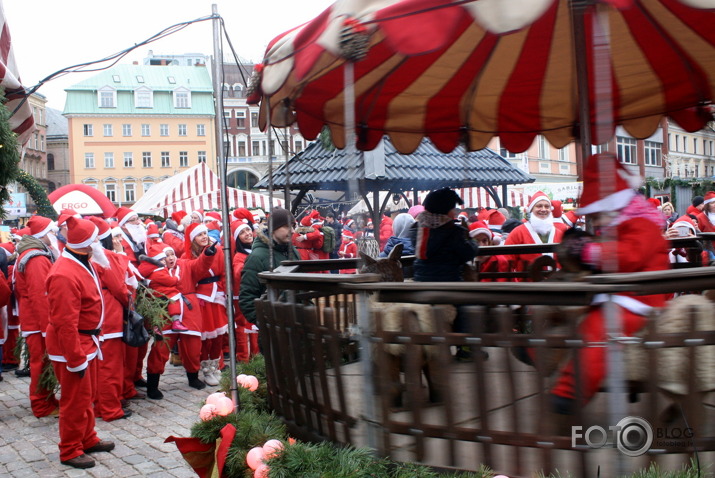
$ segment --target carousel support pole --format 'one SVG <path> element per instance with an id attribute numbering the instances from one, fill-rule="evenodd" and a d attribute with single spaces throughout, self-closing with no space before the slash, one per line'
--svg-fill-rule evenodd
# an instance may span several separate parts
<path id="1" fill-rule="evenodd" d="M 222 78 L 222 52 L 220 48 L 220 31 L 221 27 L 216 4 L 212 4 L 213 43 L 214 53 L 213 70 L 213 86 L 215 98 L 216 130 L 216 137 L 218 148 L 219 172 L 221 184 L 221 197 L 223 248 L 225 267 L 225 289 L 227 304 L 228 327 L 230 358 L 229 362 L 230 370 L 230 386 L 231 398 L 234 404 L 234 414 L 240 410 L 240 400 L 237 387 L 236 376 L 236 355 L 235 322 L 233 307 L 233 281 L 230 221 L 228 206 L 226 161 L 226 156 L 224 147 L 223 100 L 222 94 L 223 90 L 221 82 Z"/>
<path id="2" fill-rule="evenodd" d="M 285 175 L 284 200 L 287 209 L 291 210 L 290 203 L 291 205 L 290 196 L 290 174 L 289 170 L 290 148 L 291 143 L 289 133 L 290 126 L 286 126 L 284 130 L 285 146 L 284 152 L 285 160 L 285 169 L 284 167 Z"/>
<path id="3" fill-rule="evenodd" d="M 274 187 L 273 182 L 273 152 L 272 123 L 270 103 L 270 96 L 266 96 L 263 101 L 266 109 L 267 127 L 267 143 L 269 160 L 268 165 L 269 193 L 269 205 L 270 209 L 269 216 L 273 213 L 273 191 Z M 269 255 L 269 270 L 272 272 L 275 267 L 275 262 L 272 235 L 273 233 L 272 220 L 268 219 Z"/>

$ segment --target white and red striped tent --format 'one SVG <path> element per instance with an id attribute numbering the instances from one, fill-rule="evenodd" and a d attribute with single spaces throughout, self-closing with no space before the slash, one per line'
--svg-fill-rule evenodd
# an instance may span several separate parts
<path id="1" fill-rule="evenodd" d="M 484 188 L 478 187 L 472 187 L 470 188 L 454 188 L 455 192 L 463 199 L 464 203 L 463 208 L 475 209 L 480 208 L 494 208 L 498 207 L 497 203 Z M 518 206 L 523 206 L 528 203 L 527 197 L 520 191 L 513 189 L 508 189 L 507 194 L 507 206 L 513 207 Z M 420 202 L 423 202 L 429 191 L 419 193 Z M 501 197 L 501 191 L 497 189 L 500 199 Z"/>
<path id="2" fill-rule="evenodd" d="M 222 192 L 220 178 L 203 162 L 179 174 L 154 185 L 131 207 L 139 214 L 156 215 L 168 217 L 174 212 L 181 210 L 189 212 L 199 209 L 208 210 L 221 209 Z M 228 187 L 228 203 L 229 209 L 243 207 L 251 209 L 260 208 L 265 211 L 270 210 L 270 196 Z M 274 196 L 273 201 L 274 207 L 283 207 L 284 201 Z"/>
<path id="3" fill-rule="evenodd" d="M 18 136 L 18 143 L 21 147 L 27 142 L 36 128 L 31 106 L 26 99 L 25 89 L 21 83 L 12 47 L 10 32 L 6 20 L 4 11 L 0 0 L 0 86 L 4 89 L 6 98 L 5 107 L 12 113 L 9 122 L 12 129 Z"/>

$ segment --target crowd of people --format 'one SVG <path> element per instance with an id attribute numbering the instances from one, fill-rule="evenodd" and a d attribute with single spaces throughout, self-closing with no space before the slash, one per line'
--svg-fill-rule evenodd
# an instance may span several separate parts
<path id="1" fill-rule="evenodd" d="M 13 241 L 0 244 L 0 306 L 3 313 L 2 364 L 18 363 L 13 353 L 20 334 L 28 352 L 30 406 L 35 417 L 60 415 L 60 460 L 71 467 L 88 468 L 95 464 L 89 453 L 113 450 L 114 444 L 97 438 L 94 419 L 109 421 L 130 417 L 129 400 L 147 398 L 161 401 L 160 379 L 170 358 L 180 361 L 186 372 L 188 386 L 198 389 L 218 385 L 229 348 L 227 306 L 234 307 L 236 360 L 245 361 L 259 352 L 255 302 L 266 290 L 257 275 L 287 260 L 358 258 L 358 242 L 372 241 L 383 258 L 400 244 L 404 255 L 414 255 L 414 281 L 462 281 L 466 271 L 509 273 L 519 272 L 542 254 L 480 254 L 478 248 L 495 245 L 561 243 L 569 261 L 591 271 L 606 270 L 611 252 L 599 236 L 605 229 L 618 232 L 617 273 L 667 269 L 671 263 L 685 260 L 678 250 L 669 250 L 665 239 L 715 230 L 715 191 L 695 199 L 687 214 L 678 218 L 671 203 L 656 207 L 635 191 L 620 163 L 612 156 L 591 158 L 585 170 L 584 188 L 578 210 L 563 211 L 562 204 L 541 192 L 534 194 L 526 208 L 526 219 L 511 218 L 508 209 L 462 210 L 463 200 L 450 188 L 430 192 L 422 203 L 392 217 L 383 216 L 376 232 L 371 220 L 309 209 L 295 220 L 290 212 L 276 207 L 267 218 L 242 207 L 232 211 L 229 238 L 234 290 L 233 297 L 226 297 L 222 218 L 217 212 L 177 211 L 163 221 L 142 218 L 130 208 L 120 207 L 112 218 L 83 217 L 71 210 L 63 210 L 56 221 L 38 215 L 31 217 L 24 228 L 13 231 Z M 142 286 L 161 299 L 169 319 L 153 330 L 155 340 L 141 347 L 128 346 L 122 339 L 123 317 Z M 624 309 L 621 319 L 626 335 L 640 329 L 650 308 L 664 305 L 664 295 L 639 297 L 623 294 L 615 302 Z M 596 391 L 605 373 L 604 348 L 588 347 L 583 350 L 581 375 L 589 386 L 580 394 L 587 399 Z M 565 368 L 552 392 L 558 413 L 570 413 L 575 399 L 573 363 Z M 589 343 L 605 339 L 601 308 L 594 306 L 580 328 Z M 606 194 L 598 187 L 598 164 L 611 161 L 619 175 L 613 192 Z M 62 389 L 59 399 L 40 377 L 51 366 Z M 478 279 L 488 281 L 525 280 L 524 276 L 504 276 Z M 458 314 L 453 330 L 466 332 L 466 321 Z M 589 218 L 590 232 L 584 232 L 584 218 Z M 340 273 L 355 273 L 354 267 L 345 267 Z"/>

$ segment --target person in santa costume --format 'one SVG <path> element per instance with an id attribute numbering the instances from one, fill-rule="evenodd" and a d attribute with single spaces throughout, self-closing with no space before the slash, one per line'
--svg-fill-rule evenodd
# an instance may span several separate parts
<path id="1" fill-rule="evenodd" d="M 566 228 L 564 224 L 554 222 L 551 200 L 544 192 L 538 191 L 532 197 L 526 211 L 530 214 L 529 220 L 516 228 L 510 233 L 504 243 L 505 245 L 522 244 L 559 243 Z M 534 254 L 513 254 L 506 257 L 512 262 L 515 271 L 525 271 L 530 263 L 543 254 Z M 520 277 L 517 281 L 523 281 Z"/>
<path id="2" fill-rule="evenodd" d="M 503 255 L 485 255 L 481 256 L 477 256 L 475 260 L 478 273 L 505 273 L 510 271 L 508 259 Z M 469 236 L 476 242 L 479 247 L 489 246 L 493 245 L 493 233 L 486 223 L 482 221 L 476 221 L 469 226 Z M 508 282 L 508 278 L 500 278 L 492 279 L 479 277 L 479 282 Z"/>
<path id="3" fill-rule="evenodd" d="M 674 221 L 667 231 L 665 235 L 667 239 L 682 237 L 694 237 L 698 234 L 697 226 L 690 216 L 684 215 Z M 689 263 L 693 257 L 688 255 L 688 249 L 684 248 L 674 248 L 669 250 L 669 258 L 671 263 Z M 700 260 L 704 265 L 708 265 L 710 261 L 709 251 L 702 249 Z"/>
<path id="4" fill-rule="evenodd" d="M 166 346 L 153 347 L 147 361 L 147 373 L 148 385 L 153 386 L 147 390 L 153 392 L 154 381 L 158 390 L 159 377 L 164 373 L 166 364 L 170 353 L 177 345 L 187 377 L 189 386 L 201 390 L 207 385 L 198 378 L 202 348 L 202 302 L 196 293 L 198 281 L 209 275 L 217 248 L 211 246 L 204 248 L 202 252 L 197 258 L 193 258 L 191 253 L 185 253 L 179 260 L 171 247 L 165 246 L 163 253 L 165 254 L 164 263 L 171 276 L 178 278 L 178 289 L 181 294 L 180 308 L 181 314 L 181 323 L 189 330 L 183 331 L 173 331 L 170 322 L 166 324 L 161 334 L 166 342 Z M 192 236 L 196 237 L 200 232 L 204 232 L 205 225 L 193 223 L 186 227 L 187 240 Z M 198 233 L 194 234 L 197 229 Z"/>
<path id="5" fill-rule="evenodd" d="M 61 463 L 78 468 L 91 468 L 96 463 L 88 454 L 96 452 L 106 452 L 114 449 L 114 442 L 99 440 L 95 430 L 94 400 L 96 393 L 98 359 L 102 358 L 99 342 L 99 337 L 104 320 L 104 306 L 99 277 L 90 260 L 92 255 L 92 245 L 97 239 L 98 229 L 91 221 L 70 217 L 67 221 L 68 230 L 66 246 L 60 258 L 51 268 L 46 283 L 50 314 L 47 330 L 47 351 L 62 391 L 59 403 L 59 447 Z"/>
<path id="6" fill-rule="evenodd" d="M 20 331 L 19 319 L 16 312 L 16 300 L 12 300 L 7 309 L 6 328 L 2 344 L 2 360 L 0 367 L 3 370 L 16 370 L 16 375 L 18 372 L 19 362 L 14 352 Z M 0 243 L 1 248 L 0 253 L 5 253 L 7 261 L 7 267 L 5 271 L 8 282 L 12 292 L 12 287 L 11 280 L 17 255 L 13 241 L 6 243 Z"/>
<path id="7" fill-rule="evenodd" d="M 9 267 L 8 260 L 11 254 L 5 254 L 9 249 L 8 245 L 0 244 L 0 357 L 3 357 L 3 349 L 6 343 L 8 336 L 8 307 L 12 293 L 8 277 Z M 3 368 L 0 364 L 0 381 L 3 380 L 2 374 Z"/>
<path id="8" fill-rule="evenodd" d="M 196 223 L 200 224 L 204 222 L 205 216 L 203 209 L 198 209 L 193 211 L 192 211 L 190 215 L 189 215 L 191 219 L 190 223 Z"/>
<path id="9" fill-rule="evenodd" d="M 569 233 L 561 246 L 568 252 L 569 262 L 578 261 L 587 270 L 625 273 L 664 270 L 669 269 L 668 244 L 662 233 L 665 221 L 662 214 L 635 191 L 638 178 L 632 177 L 612 153 L 600 153 L 590 157 L 584 169 L 584 186 L 579 202 L 579 214 L 585 215 L 596 236 L 591 238 L 583 232 Z M 579 326 L 579 332 L 587 346 L 578 350 L 580 369 L 580 389 L 577 394 L 576 371 L 572 360 L 562 370 L 552 390 L 553 410 L 558 414 L 570 414 L 574 412 L 577 395 L 587 403 L 600 388 L 606 375 L 606 358 L 607 348 L 603 346 L 607 339 L 603 303 L 609 300 L 608 296 L 595 296 L 590 310 Z M 609 296 L 618 308 L 620 322 L 624 336 L 631 336 L 643 327 L 647 316 L 655 308 L 665 306 L 666 294 L 657 294 L 645 296 L 624 292 Z M 600 171 L 615 171 L 610 193 L 603 193 L 604 185 Z M 606 270 L 606 264 L 616 258 L 616 270 Z M 599 240 L 613 236 L 614 240 Z"/>
<path id="10" fill-rule="evenodd" d="M 705 194 L 703 203 L 704 205 L 703 210 L 696 215 L 699 230 L 702 232 L 715 232 L 715 191 L 709 191 Z"/>
<path id="11" fill-rule="evenodd" d="M 503 213 L 498 210 L 500 209 L 493 209 L 488 211 L 487 216 L 485 222 L 492 233 L 492 243 L 489 245 L 500 245 L 504 239 L 502 233 L 502 225 L 506 222 L 506 218 Z"/>
<path id="12" fill-rule="evenodd" d="M 147 253 L 155 244 L 161 244 L 163 243 L 158 225 L 154 222 L 150 222 L 146 227 L 146 232 L 147 238 L 144 245 L 144 249 L 143 253 Z"/>
<path id="13" fill-rule="evenodd" d="M 313 218 L 319 218 L 318 210 L 314 210 L 304 216 L 300 221 L 300 226 L 297 227 L 293 235 L 293 244 L 299 252 L 301 260 L 312 260 L 319 259 L 322 251 L 323 242 L 324 238 L 320 228 L 313 223 Z"/>
<path id="14" fill-rule="evenodd" d="M 222 356 L 223 335 L 227 333 L 228 325 L 226 310 L 225 283 L 225 267 L 223 250 L 217 246 L 217 242 L 211 242 L 208 233 L 208 228 L 203 224 L 192 223 L 187 230 L 187 234 L 184 254 L 187 259 L 196 259 L 200 257 L 205 249 L 211 247 L 213 261 L 207 274 L 197 279 L 195 291 L 199 301 L 199 306 L 202 317 L 202 332 L 201 369 L 204 381 L 207 385 L 214 386 L 218 385 L 221 375 L 219 368 L 219 362 Z"/>
<path id="15" fill-rule="evenodd" d="M 45 335 L 49 320 L 49 307 L 44 283 L 40 278 L 46 278 L 59 253 L 56 248 L 55 223 L 47 217 L 34 215 L 28 222 L 31 234 L 24 236 L 17 246 L 19 256 L 13 270 L 12 282 L 15 294 L 17 310 L 23 337 L 27 346 L 29 354 L 30 383 L 29 392 L 32 411 L 36 417 L 43 417 L 57 412 L 58 403 L 52 390 L 40 386 L 40 379 L 44 369 L 49 363 L 46 357 Z"/>
<path id="16" fill-rule="evenodd" d="M 350 259 L 357 258 L 358 254 L 357 246 L 355 242 L 355 234 L 348 228 L 344 228 L 341 239 L 342 243 L 338 251 L 338 256 L 341 258 Z M 354 268 L 350 269 L 341 269 L 340 274 L 354 274 L 358 271 Z"/>
<path id="17" fill-rule="evenodd" d="M 97 391 L 94 404 L 96 418 L 101 418 L 106 422 L 131 416 L 132 412 L 127 408 L 122 407 L 122 397 L 124 393 L 125 344 L 122 340 L 123 332 L 123 311 L 129 304 L 129 290 L 126 283 L 129 259 L 123 252 L 119 236 L 112 237 L 110 226 L 105 220 L 91 215 L 88 219 L 98 227 L 98 242 L 91 243 L 92 251 L 91 261 L 102 285 L 102 296 L 104 303 L 104 320 L 100 337 L 102 360 L 98 362 L 97 379 Z"/>
<path id="18" fill-rule="evenodd" d="M 580 228 L 582 223 L 581 216 L 577 214 L 575 210 L 570 210 L 561 216 L 562 222 L 566 225 L 568 229 L 575 228 Z"/>
<path id="19" fill-rule="evenodd" d="M 252 225 L 247 222 L 236 220 L 231 223 L 232 235 L 234 239 L 235 246 L 235 252 L 232 261 L 234 292 L 233 302 L 234 308 L 234 312 L 236 347 L 236 359 L 241 362 L 248 362 L 252 356 L 256 355 L 259 351 L 258 338 L 258 329 L 256 325 L 248 322 L 239 307 L 241 277 L 245 262 L 251 252 L 254 236 Z"/>
<path id="20" fill-rule="evenodd" d="M 164 233 L 163 231 L 162 238 L 163 242 L 174 250 L 177 257 L 181 257 L 183 253 L 185 240 L 183 232 L 184 228 L 182 221 L 188 214 L 184 211 L 177 211 L 172 213 L 170 219 L 165 222 Z"/>
<path id="21" fill-rule="evenodd" d="M 144 245 L 147 240 L 147 233 L 145 227 L 141 222 L 137 213 L 129 208 L 123 206 L 118 208 L 114 215 L 117 220 L 117 227 L 121 230 L 122 242 L 124 253 L 128 256 L 131 263 L 137 269 L 139 265 L 138 255 L 144 253 Z"/>

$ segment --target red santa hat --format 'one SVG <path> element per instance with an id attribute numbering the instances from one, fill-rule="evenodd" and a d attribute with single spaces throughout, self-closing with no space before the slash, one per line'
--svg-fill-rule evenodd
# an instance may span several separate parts
<path id="1" fill-rule="evenodd" d="M 236 218 L 236 219 L 245 223 L 252 224 L 255 220 L 254 216 L 248 209 L 244 208 L 238 208 L 233 211 L 232 215 Z"/>
<path id="2" fill-rule="evenodd" d="M 562 217 L 563 213 L 562 201 L 558 200 L 553 200 L 551 201 L 552 211 L 552 215 L 554 218 L 558 218 Z"/>
<path id="3" fill-rule="evenodd" d="M 191 213 L 192 217 L 194 215 L 192 214 L 197 214 L 199 217 L 199 221 L 203 223 L 205 215 L 203 209 L 198 209 L 193 211 Z"/>
<path id="4" fill-rule="evenodd" d="M 187 217 L 187 212 L 182 210 L 180 210 L 172 213 L 170 217 L 177 225 L 180 225 L 182 220 L 186 215 Z"/>
<path id="5" fill-rule="evenodd" d="M 527 206 L 527 212 L 531 212 L 536 204 L 541 201 L 545 201 L 549 203 L 551 209 L 553 209 L 550 198 L 545 193 L 541 191 L 537 191 L 534 195 L 532 195 L 529 203 Z"/>
<path id="6" fill-rule="evenodd" d="M 2 248 L 6 255 L 9 257 L 14 253 L 15 253 L 15 247 L 13 243 L 12 242 L 8 242 L 6 243 L 0 243 L 0 248 Z"/>
<path id="7" fill-rule="evenodd" d="M 251 225 L 247 223 L 240 220 L 235 220 L 231 222 L 230 228 L 231 226 L 232 237 L 236 240 L 243 230 L 250 230 L 252 229 Z"/>
<path id="8" fill-rule="evenodd" d="M 477 217 L 477 221 L 483 221 L 483 222 L 487 221 L 490 211 L 485 208 L 483 208 L 478 212 Z"/>
<path id="9" fill-rule="evenodd" d="M 348 219 L 345 223 L 345 227 L 347 228 L 354 229 L 355 227 L 355 221 L 352 219 Z"/>
<path id="10" fill-rule="evenodd" d="M 111 234 L 111 228 L 107 222 L 107 221 L 99 217 L 95 216 L 90 216 L 88 219 L 97 226 L 98 230 L 98 239 L 103 239 L 107 237 Z"/>
<path id="11" fill-rule="evenodd" d="M 705 194 L 703 203 L 706 204 L 708 204 L 714 201 L 715 201 L 715 191 L 709 191 Z"/>
<path id="12" fill-rule="evenodd" d="M 68 230 L 66 246 L 72 249 L 78 249 L 88 247 L 97 239 L 98 233 L 98 228 L 91 220 L 80 219 L 73 217 L 67 219 Z"/>
<path id="13" fill-rule="evenodd" d="M 308 227 L 312 225 L 312 218 L 308 215 L 307 215 L 303 217 L 300 222 L 301 226 Z"/>
<path id="14" fill-rule="evenodd" d="M 464 218 L 465 221 L 467 221 L 469 217 L 469 213 L 466 211 L 463 210 L 459 212 L 458 217 L 459 219 Z"/>
<path id="15" fill-rule="evenodd" d="M 147 237 L 152 238 L 156 238 L 160 237 L 159 230 L 158 226 L 153 222 L 151 223 L 150 223 L 147 229 Z"/>
<path id="16" fill-rule="evenodd" d="M 353 232 L 349 229 L 343 229 L 342 232 L 342 238 L 344 238 L 350 240 L 354 240 L 355 236 Z"/>
<path id="17" fill-rule="evenodd" d="M 20 236 L 20 237 L 31 234 L 31 232 L 30 228 L 26 226 L 18 230 L 17 229 L 16 235 Z"/>
<path id="18" fill-rule="evenodd" d="M 169 251 L 173 252 L 175 255 L 175 251 L 173 247 L 164 243 L 159 244 L 159 243 L 156 245 L 160 245 L 162 246 L 162 250 L 166 256 L 166 254 Z"/>
<path id="19" fill-rule="evenodd" d="M 149 225 L 154 223 L 154 220 L 151 218 L 146 218 L 144 221 L 145 226 L 149 226 Z"/>
<path id="20" fill-rule="evenodd" d="M 491 239 L 493 236 L 492 232 L 484 221 L 476 221 L 469 226 L 469 236 L 472 238 L 476 238 L 477 235 L 481 234 L 485 234 Z"/>
<path id="21" fill-rule="evenodd" d="M 30 234 L 34 237 L 38 239 L 45 236 L 48 232 L 52 231 L 55 226 L 54 222 L 50 219 L 42 216 L 33 215 L 28 222 L 27 226 L 30 230 Z"/>
<path id="22" fill-rule="evenodd" d="M 205 214 L 205 221 L 217 222 L 221 223 L 221 216 L 218 212 L 212 211 Z"/>
<path id="23" fill-rule="evenodd" d="M 570 210 L 561 216 L 561 218 L 562 222 L 570 227 L 575 227 L 578 221 L 580 216 L 573 210 Z"/>
<path id="24" fill-rule="evenodd" d="M 165 252 L 166 246 L 162 243 L 158 243 L 153 245 L 149 248 L 148 255 L 151 259 L 160 260 L 166 258 L 166 254 Z"/>
<path id="25" fill-rule="evenodd" d="M 654 206 L 655 208 L 659 208 L 661 205 L 661 203 L 659 199 L 655 198 L 648 198 L 647 201 L 648 202 Z"/>
<path id="26" fill-rule="evenodd" d="M 320 214 L 317 210 L 313 210 L 309 215 L 311 219 L 311 223 L 315 225 L 322 225 L 324 221 L 324 218 L 320 216 Z"/>
<path id="27" fill-rule="evenodd" d="M 673 228 L 685 228 L 689 229 L 689 230 L 692 235 L 696 235 L 697 233 L 696 225 L 693 221 L 688 215 L 684 215 L 676 220 L 672 225 Z"/>
<path id="28" fill-rule="evenodd" d="M 488 211 L 486 222 L 491 228 L 495 228 L 500 229 L 506 220 L 505 216 L 497 209 L 493 209 Z"/>
<path id="29" fill-rule="evenodd" d="M 138 213 L 127 207 L 122 206 L 118 208 L 114 215 L 118 221 L 118 227 L 122 227 L 125 223 L 134 217 L 138 217 Z"/>
<path id="30" fill-rule="evenodd" d="M 61 227 L 61 226 L 65 225 L 67 218 L 71 217 L 82 218 L 82 216 L 78 213 L 72 209 L 62 209 L 60 212 L 57 222 L 57 225 Z"/>
<path id="31" fill-rule="evenodd" d="M 640 178 L 630 174 L 613 153 L 604 152 L 592 155 L 585 166 L 584 171 L 583 189 L 579 201 L 578 214 L 584 215 L 608 211 L 617 211 L 627 206 L 636 194 L 635 188 L 639 186 Z M 599 170 L 612 171 L 612 177 L 609 177 L 607 182 L 603 182 Z M 608 193 L 603 192 L 608 189 Z"/>

